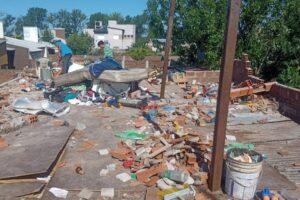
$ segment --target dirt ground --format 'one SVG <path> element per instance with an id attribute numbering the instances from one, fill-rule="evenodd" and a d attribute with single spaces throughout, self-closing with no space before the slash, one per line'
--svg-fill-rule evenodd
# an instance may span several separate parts
<path id="1" fill-rule="evenodd" d="M 14 70 L 9 70 L 1 69 L 0 72 L 0 84 L 1 84 L 12 79 L 16 78 L 17 74 L 18 73 Z"/>

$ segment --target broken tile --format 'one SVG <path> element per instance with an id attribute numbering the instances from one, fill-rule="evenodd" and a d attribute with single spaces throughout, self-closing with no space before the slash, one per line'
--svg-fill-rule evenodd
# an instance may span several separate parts
<path id="1" fill-rule="evenodd" d="M 101 169 L 99 175 L 102 177 L 106 176 L 108 174 L 109 170 L 107 169 Z"/>
<path id="2" fill-rule="evenodd" d="M 123 173 L 116 175 L 116 178 L 122 181 L 123 182 L 127 182 L 127 181 L 131 180 L 131 176 L 126 173 Z"/>
<path id="3" fill-rule="evenodd" d="M 80 192 L 77 196 L 82 199 L 89 200 L 92 196 L 93 194 L 94 193 L 86 188 L 85 188 L 80 191 Z"/>
<path id="4" fill-rule="evenodd" d="M 50 191 L 54 196 L 58 198 L 62 198 L 66 199 L 68 194 L 68 191 L 60 188 L 53 187 L 49 189 L 49 193 Z"/>
<path id="5" fill-rule="evenodd" d="M 114 196 L 114 188 L 101 188 L 101 195 L 102 197 L 106 197 L 113 198 Z"/>
<path id="6" fill-rule="evenodd" d="M 106 166 L 108 171 L 115 171 L 116 169 L 116 164 L 110 164 Z"/>
<path id="7" fill-rule="evenodd" d="M 108 149 L 101 149 L 98 151 L 100 155 L 108 155 L 109 153 Z"/>

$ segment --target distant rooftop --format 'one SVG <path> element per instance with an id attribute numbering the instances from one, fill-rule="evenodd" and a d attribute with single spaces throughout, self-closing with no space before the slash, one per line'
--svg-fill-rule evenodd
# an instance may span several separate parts
<path id="1" fill-rule="evenodd" d="M 48 42 L 34 42 L 23 40 L 18 39 L 9 37 L 5 37 L 6 39 L 7 44 L 16 46 L 20 46 L 26 48 L 28 48 L 30 52 L 34 52 L 41 51 L 41 48 L 46 48 L 44 47 L 51 48 L 55 48 L 53 47 L 55 46 Z"/>

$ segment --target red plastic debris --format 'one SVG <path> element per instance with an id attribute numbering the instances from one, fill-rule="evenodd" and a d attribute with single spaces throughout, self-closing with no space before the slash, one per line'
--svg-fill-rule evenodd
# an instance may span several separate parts
<path id="1" fill-rule="evenodd" d="M 123 167 L 125 168 L 129 168 L 133 165 L 135 161 L 133 160 L 127 160 L 123 162 Z"/>

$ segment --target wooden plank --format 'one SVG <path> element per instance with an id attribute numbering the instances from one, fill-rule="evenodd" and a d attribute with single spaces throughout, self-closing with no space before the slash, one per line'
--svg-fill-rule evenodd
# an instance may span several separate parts
<path id="1" fill-rule="evenodd" d="M 63 126 L 57 127 L 47 124 L 42 124 L 38 123 L 31 126 L 25 127 L 15 132 L 10 133 L 6 138 L 10 146 L 0 152 L 0 158 L 1 162 L 0 169 L 0 179 L 5 179 L 31 177 L 44 176 L 49 174 L 57 159 L 61 153 L 74 129 L 73 127 L 69 127 Z"/>
<path id="2" fill-rule="evenodd" d="M 36 182 L 28 181 L 26 182 L 12 183 L 0 184 L 0 199 L 7 198 L 7 199 L 15 197 L 19 197 L 33 194 L 40 193 L 46 184 L 43 182 L 35 181 Z"/>
<path id="3" fill-rule="evenodd" d="M 278 171 L 268 164 L 269 163 L 264 162 L 263 167 L 262 176 L 260 180 L 258 185 L 257 190 L 260 190 L 264 188 L 264 187 L 268 187 L 272 190 L 279 190 L 283 188 L 292 190 L 296 189 L 296 187 L 294 183 L 290 181 L 284 176 L 278 173 Z"/>

